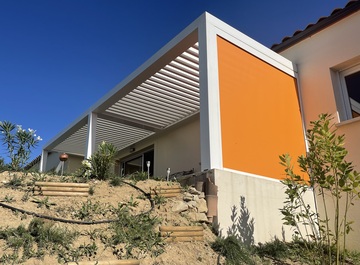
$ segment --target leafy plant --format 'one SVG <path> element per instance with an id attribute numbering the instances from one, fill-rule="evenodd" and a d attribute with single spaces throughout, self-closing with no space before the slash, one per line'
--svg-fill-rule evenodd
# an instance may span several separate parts
<path id="1" fill-rule="evenodd" d="M 226 258 L 226 265 L 242 265 L 240 264 L 249 265 L 256 264 L 254 260 L 252 258 L 250 250 L 238 239 L 234 236 L 228 236 L 227 238 L 223 238 L 219 237 L 215 239 L 217 240 L 211 244 L 212 249 L 214 250 Z"/>
<path id="2" fill-rule="evenodd" d="M 89 189 L 89 195 L 94 195 L 95 191 L 95 190 L 94 186 L 90 186 Z"/>
<path id="3" fill-rule="evenodd" d="M 115 160 L 115 156 L 118 150 L 113 144 L 103 141 L 98 147 L 98 151 L 93 154 L 89 159 L 82 162 L 81 175 L 91 178 L 95 178 L 101 180 L 105 180 L 109 178 L 111 173 L 110 170 Z"/>
<path id="4" fill-rule="evenodd" d="M 97 214 L 101 214 L 103 215 L 108 211 L 107 207 L 105 207 L 101 206 L 99 202 L 95 202 L 95 203 L 90 200 L 85 201 L 87 202 L 82 202 L 81 205 L 80 209 L 76 210 L 74 216 L 74 217 L 79 219 L 82 220 L 90 220 L 93 216 Z"/>
<path id="5" fill-rule="evenodd" d="M 153 200 L 155 205 L 162 205 L 166 203 L 166 199 L 165 197 L 158 194 L 154 194 L 156 195 L 152 197 Z"/>
<path id="6" fill-rule="evenodd" d="M 135 172 L 130 175 L 129 174 L 129 179 L 135 182 L 135 183 L 139 181 L 142 181 L 148 179 L 148 177 L 147 172 L 142 171 L 138 171 L 136 172 Z"/>
<path id="7" fill-rule="evenodd" d="M 130 207 L 137 207 L 139 204 L 139 202 L 134 200 L 133 195 L 131 195 L 130 199 L 127 203 L 127 206 Z"/>
<path id="8" fill-rule="evenodd" d="M 35 172 L 30 172 L 31 177 L 31 181 L 33 184 L 38 181 L 39 182 L 43 182 L 47 181 L 48 176 L 47 173 L 39 172 L 33 171 Z"/>
<path id="9" fill-rule="evenodd" d="M 46 222 L 40 219 L 36 218 L 32 220 L 26 229 L 22 224 L 16 228 L 10 228 L 0 229 L 0 239 L 5 240 L 6 248 L 12 251 L 12 253 L 5 253 L 0 257 L 0 261 L 6 264 L 11 262 L 11 264 L 18 264 L 23 262 L 32 257 L 41 258 L 47 253 L 51 254 L 58 253 L 60 249 L 69 249 L 73 241 L 77 236 L 77 234 L 54 226 L 54 222 Z"/>
<path id="10" fill-rule="evenodd" d="M 320 114 L 318 120 L 310 123 L 311 127 L 306 134 L 308 142 L 309 148 L 307 156 L 301 156 L 297 159 L 301 171 L 309 175 L 309 181 L 304 180 L 302 177 L 294 172 L 289 155 L 280 155 L 281 163 L 285 168 L 287 179 L 282 182 L 286 185 L 287 200 L 285 206 L 281 211 L 284 216 L 285 224 L 293 226 L 299 235 L 306 240 L 302 234 L 298 224 L 303 224 L 310 227 L 309 238 L 318 243 L 319 250 L 323 250 L 323 245 L 327 246 L 327 255 L 328 263 L 332 265 L 333 259 L 331 254 L 334 247 L 336 251 L 335 263 L 339 264 L 344 261 L 346 253 L 346 236 L 351 230 L 351 222 L 347 219 L 349 210 L 355 199 L 359 198 L 360 190 L 360 174 L 355 170 L 351 162 L 347 162 L 345 158 L 348 153 L 344 146 L 345 136 L 336 134 L 336 129 L 332 121 L 331 115 L 325 114 Z M 324 208 L 324 217 L 320 218 L 309 206 L 304 203 L 303 196 L 308 188 L 308 185 L 313 187 L 320 197 Z M 326 197 L 330 197 L 333 204 L 334 216 L 331 218 L 329 214 L 329 199 Z M 332 222 L 335 226 L 332 230 Z M 341 254 L 345 256 L 341 260 Z M 342 199 L 345 203 L 340 203 Z"/>
<path id="11" fill-rule="evenodd" d="M 8 121 L 0 122 L 0 129 L 2 137 L 1 139 L 7 150 L 6 151 L 11 161 L 10 164 L 11 169 L 16 170 L 22 169 L 25 165 L 28 160 L 29 160 L 32 148 L 36 147 L 38 143 L 42 140 L 41 137 L 36 135 L 36 131 L 32 129 L 24 130 L 21 125 L 16 125 Z"/>
<path id="12" fill-rule="evenodd" d="M 11 176 L 10 180 L 4 185 L 9 188 L 16 189 L 25 185 L 23 182 L 24 181 L 24 177 L 22 176 L 17 175 L 19 174 L 11 174 Z"/>
<path id="13" fill-rule="evenodd" d="M 40 208 L 42 208 L 44 206 L 48 209 L 50 209 L 50 206 L 54 206 L 57 204 L 50 202 L 48 197 L 43 198 L 45 199 L 39 199 L 35 198 L 32 202 L 37 203 L 37 207 Z"/>
<path id="14" fill-rule="evenodd" d="M 114 175 L 113 174 L 110 178 L 109 184 L 115 187 L 116 186 L 121 186 L 122 184 L 122 179 L 124 179 L 120 176 Z"/>
<path id="15" fill-rule="evenodd" d="M 3 201 L 7 203 L 11 203 L 14 202 L 14 197 L 10 195 L 6 194 L 8 195 L 5 195 L 5 197 Z"/>
<path id="16" fill-rule="evenodd" d="M 154 256 L 160 255 L 163 251 L 163 241 L 158 232 L 155 232 L 155 227 L 160 221 L 155 217 L 151 217 L 149 213 L 136 216 L 130 214 L 128 206 L 124 204 L 119 204 L 117 209 L 115 211 L 118 217 L 118 221 L 110 225 L 110 227 L 112 234 L 107 240 L 107 245 L 114 248 L 114 253 L 120 258 L 138 258 L 148 253 Z M 117 249 L 118 244 L 122 246 L 123 250 Z"/>

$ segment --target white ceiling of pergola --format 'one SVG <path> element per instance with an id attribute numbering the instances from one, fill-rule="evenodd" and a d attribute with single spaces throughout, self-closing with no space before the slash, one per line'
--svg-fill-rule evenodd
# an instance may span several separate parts
<path id="1" fill-rule="evenodd" d="M 169 59 L 168 63 L 154 74 L 150 75 L 138 83 L 131 82 L 132 87 L 127 87 L 125 93 L 120 93 L 123 87 L 119 87 L 103 104 L 95 108 L 94 113 L 97 113 L 96 132 L 96 146 L 103 141 L 112 143 L 117 146 L 120 150 L 178 123 L 183 120 L 199 112 L 200 108 L 199 81 L 199 53 L 198 42 L 187 47 L 173 59 Z M 87 143 L 88 125 L 87 117 L 84 117 L 62 133 L 45 148 L 49 151 L 56 151 L 65 152 L 72 154 L 84 155 Z"/>

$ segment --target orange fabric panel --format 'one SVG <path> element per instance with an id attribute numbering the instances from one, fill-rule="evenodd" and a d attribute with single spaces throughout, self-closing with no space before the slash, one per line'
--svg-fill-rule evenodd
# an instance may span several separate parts
<path id="1" fill-rule="evenodd" d="M 222 141 L 223 167 L 278 179 L 284 178 L 284 169 L 279 163 L 279 155 L 289 153 L 296 160 L 297 156 L 305 153 L 305 145 L 300 112 L 296 87 L 296 79 L 223 39 L 218 36 L 218 52 L 220 107 Z"/>

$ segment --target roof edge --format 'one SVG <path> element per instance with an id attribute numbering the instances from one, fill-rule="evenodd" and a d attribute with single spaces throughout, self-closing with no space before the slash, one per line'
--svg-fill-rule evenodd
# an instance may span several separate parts
<path id="1" fill-rule="evenodd" d="M 315 34 L 332 25 L 346 17 L 347 17 L 360 10 L 360 1 L 356 0 L 350 0 L 347 4 L 343 9 L 335 9 L 330 16 L 324 18 L 320 18 L 316 24 L 310 24 L 302 31 L 296 31 L 292 37 L 285 37 L 281 43 L 272 45 L 271 49 L 276 52 L 281 52 L 309 37 L 310 36 Z"/>

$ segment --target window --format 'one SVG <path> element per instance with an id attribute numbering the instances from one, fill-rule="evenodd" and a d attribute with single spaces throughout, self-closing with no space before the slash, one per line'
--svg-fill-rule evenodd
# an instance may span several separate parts
<path id="1" fill-rule="evenodd" d="M 150 150 L 127 158 L 122 161 L 121 162 L 121 176 L 131 174 L 137 172 L 147 171 L 147 162 L 150 161 L 149 174 L 151 176 L 153 175 L 154 159 L 154 150 Z"/>
<path id="2" fill-rule="evenodd" d="M 360 65 L 355 66 L 340 72 L 340 80 L 342 96 L 344 111 L 343 115 L 346 120 L 358 117 L 360 116 Z"/>

